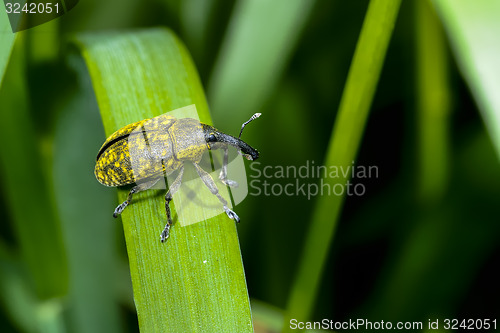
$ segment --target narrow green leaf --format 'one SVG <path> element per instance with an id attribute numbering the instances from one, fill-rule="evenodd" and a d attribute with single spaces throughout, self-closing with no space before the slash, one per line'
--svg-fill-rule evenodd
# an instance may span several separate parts
<path id="1" fill-rule="evenodd" d="M 500 159 L 500 93 L 500 65 L 498 58 L 500 51 L 500 2 L 496 0 L 471 1 L 463 0 L 432 0 L 440 16 L 452 45 L 457 62 L 469 86 L 481 113 L 487 129 L 495 147 Z"/>
<path id="2" fill-rule="evenodd" d="M 29 47 L 29 53 L 28 57 L 32 65 L 38 63 L 51 61 L 57 57 L 60 50 L 60 19 L 56 19 L 32 28 L 27 31 Z"/>
<path id="3" fill-rule="evenodd" d="M 449 60 L 444 30 L 432 6 L 426 1 L 415 1 L 416 45 L 416 86 L 419 144 L 418 150 L 417 189 L 419 204 L 413 207 L 406 205 L 406 210 L 412 209 L 405 219 L 407 226 L 403 232 L 398 232 L 396 238 L 405 240 L 393 245 L 380 278 L 366 304 L 367 318 L 385 317 L 389 321 L 404 318 L 425 318 L 440 313 L 445 309 L 453 309 L 457 299 L 464 297 L 484 260 L 494 245 L 495 233 L 489 224 L 478 226 L 475 221 L 491 220 L 488 201 L 484 197 L 492 196 L 480 185 L 477 166 L 481 166 L 481 174 L 494 189 L 499 174 L 493 146 L 487 140 L 487 133 L 476 128 L 453 157 L 454 166 L 450 168 L 450 133 L 451 89 L 448 76 Z M 469 212 L 476 202 L 480 202 L 484 209 Z M 473 176 L 463 172 L 466 163 L 474 165 L 468 168 Z M 473 181 L 474 187 L 467 183 Z M 463 247 L 468 241 L 470 246 Z M 434 299 L 429 305 L 429 298 Z"/>
<path id="4" fill-rule="evenodd" d="M 355 159 L 358 151 L 371 104 L 376 88 L 401 1 L 397 0 L 372 0 L 369 5 L 347 80 L 325 160 L 325 165 L 347 169 Z M 305 248 L 300 261 L 298 273 L 292 287 L 284 323 L 284 331 L 290 331 L 290 319 L 294 318 L 300 321 L 308 319 L 312 311 L 323 269 L 345 197 L 345 196 L 319 196 L 311 219 L 312 223 L 306 239 Z M 347 177 L 329 178 L 322 179 L 333 188 L 338 184 L 344 188 L 349 178 L 349 174 Z"/>
<path id="5" fill-rule="evenodd" d="M 448 60 L 446 48 L 446 41 L 441 27 L 433 9 L 428 1 L 416 1 L 416 50 L 417 104 L 419 142 L 418 157 L 419 164 L 417 181 L 420 200 L 424 202 L 434 202 L 442 197 L 447 186 L 449 170 L 449 156 L 450 152 L 449 135 L 450 93 L 450 87 L 448 81 Z"/>
<path id="6" fill-rule="evenodd" d="M 182 28 L 188 45 L 192 45 L 190 53 L 198 55 L 203 51 L 207 40 L 206 36 L 209 28 L 210 16 L 211 12 L 215 6 L 215 0 L 185 0 L 180 3 L 180 12 Z M 196 52 L 193 51 L 193 46 L 196 50 Z"/>
<path id="7" fill-rule="evenodd" d="M 241 0 L 236 3 L 229 27 L 208 86 L 210 100 L 214 110 L 217 121 L 227 121 L 230 125 L 239 121 L 238 115 L 245 114 L 250 115 L 258 111 L 275 86 L 292 52 L 313 5 L 315 1 L 299 1 L 277 0 L 273 1 L 259 0 Z"/>
<path id="8" fill-rule="evenodd" d="M 55 298 L 41 301 L 37 298 L 32 287 L 32 284 L 26 270 L 19 264 L 23 262 L 10 252 L 4 244 L 0 242 L 0 302 L 1 302 L 6 314 L 15 326 L 23 332 L 34 333 L 42 332 L 53 333 L 64 332 L 63 318 L 62 314 L 63 304 L 59 298 Z"/>
<path id="9" fill-rule="evenodd" d="M 40 166 L 41 156 L 39 144 L 34 128 L 34 124 L 29 112 L 28 97 L 25 79 L 24 45 L 20 43 L 16 46 L 5 77 L 5 83 L 0 90 L 0 110 L 2 110 L 0 125 L 0 142 L 2 142 L 0 157 L 0 173 L 2 180 L 2 189 L 5 193 L 4 197 L 8 203 L 9 213 L 15 231 L 22 256 L 28 270 L 37 295 L 41 299 L 57 297 L 65 294 L 67 290 L 67 266 L 60 226 L 53 204 L 53 196 L 42 168 Z"/>
<path id="10" fill-rule="evenodd" d="M 1 89 L 3 79 L 7 65 L 14 43 L 16 34 L 13 33 L 11 29 L 7 13 L 3 10 L 3 6 L 0 5 L 0 87 Z"/>
<path id="11" fill-rule="evenodd" d="M 183 227 L 174 221 L 171 236 L 165 244 L 159 243 L 159 235 L 166 223 L 164 191 L 146 191 L 134 196 L 134 201 L 122 214 L 135 299 L 141 332 L 247 332 L 252 331 L 251 313 L 235 224 L 225 214 Z M 154 29 L 123 33 L 93 34 L 78 36 L 78 40 L 91 77 L 107 135 L 128 124 L 192 104 L 196 105 L 201 121 L 210 124 L 210 116 L 202 87 L 195 68 L 185 47 L 170 31 L 163 29 Z M 128 190 L 122 188 L 119 192 L 119 201 L 125 201 Z M 109 207 L 111 215 L 114 207 Z"/>
<path id="12" fill-rule="evenodd" d="M 119 282 L 116 237 L 116 222 L 109 213 L 109 207 L 116 202 L 116 194 L 97 183 L 92 173 L 95 157 L 95 150 L 101 143 L 104 132 L 90 81 L 87 74 L 86 67 L 80 56 L 73 54 L 70 58 L 70 64 L 77 72 L 81 73 L 77 91 L 66 94 L 65 102 L 59 104 L 59 110 L 54 139 L 53 178 L 58 210 L 65 237 L 71 285 L 66 301 L 69 311 L 68 331 L 79 333 L 105 332 L 109 333 L 123 332 L 118 301 L 115 297 L 115 287 Z"/>
<path id="13" fill-rule="evenodd" d="M 36 332 L 36 322 L 32 319 L 35 318 L 37 301 L 28 281 L 19 264 L 20 262 L 19 258 L 15 257 L 3 242 L 0 242 L 0 301 L 7 315 L 14 325 L 26 332 Z"/>

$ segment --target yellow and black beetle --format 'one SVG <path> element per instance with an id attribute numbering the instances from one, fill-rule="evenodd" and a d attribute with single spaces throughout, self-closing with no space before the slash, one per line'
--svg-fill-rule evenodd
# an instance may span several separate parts
<path id="1" fill-rule="evenodd" d="M 172 222 L 169 204 L 174 194 L 181 185 L 185 162 L 192 163 L 203 182 L 222 204 L 227 216 L 239 223 L 239 218 L 235 212 L 228 208 L 227 201 L 219 194 L 216 184 L 210 175 L 198 165 L 207 150 L 224 149 L 224 157 L 219 179 L 227 186 L 237 186 L 236 182 L 227 179 L 228 150 L 229 146 L 233 146 L 245 157 L 249 160 L 256 160 L 259 156 L 259 152 L 240 139 L 244 127 L 253 120 L 259 117 L 261 113 L 256 113 L 246 122 L 242 126 L 238 138 L 221 132 L 213 127 L 191 118 L 183 118 L 179 119 L 165 114 L 160 116 L 144 120 L 125 126 L 109 136 L 100 149 L 96 158 L 95 176 L 101 184 L 112 187 L 122 186 L 136 183 L 129 193 L 127 200 L 117 206 L 113 215 L 116 219 L 131 202 L 133 194 L 150 189 L 160 180 L 178 170 L 178 175 L 169 187 L 165 197 L 165 205 L 167 217 L 167 223 L 160 236 L 161 243 L 169 237 L 169 232 Z"/>

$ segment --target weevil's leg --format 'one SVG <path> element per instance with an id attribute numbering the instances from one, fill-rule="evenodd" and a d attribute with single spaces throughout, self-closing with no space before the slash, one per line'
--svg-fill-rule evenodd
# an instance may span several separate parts
<path id="1" fill-rule="evenodd" d="M 223 205 L 223 207 L 225 211 L 229 218 L 234 219 L 237 223 L 241 222 L 237 214 L 233 211 L 227 207 L 227 201 L 220 195 L 217 187 L 214 181 L 210 175 L 197 164 L 193 163 L 201 179 L 211 192 L 211 193 L 215 195 Z"/>
<path id="2" fill-rule="evenodd" d="M 221 170 L 219 177 L 220 181 L 224 184 L 231 187 L 238 187 L 238 183 L 235 181 L 227 179 L 227 171 L 228 159 L 228 155 L 229 151 L 227 145 L 223 148 L 224 151 L 224 155 L 223 162 Z"/>
<path id="3" fill-rule="evenodd" d="M 124 202 L 119 205 L 118 205 L 113 214 L 113 217 L 116 218 L 120 215 L 127 206 L 131 203 L 133 195 L 136 193 L 147 190 L 154 186 L 160 179 L 160 178 L 149 181 L 147 181 L 137 185 L 131 189 L 128 195 L 128 198 Z"/>
<path id="4" fill-rule="evenodd" d="M 160 236 L 160 239 L 162 243 L 168 239 L 169 235 L 169 231 L 172 224 L 171 211 L 169 205 L 170 201 L 173 199 L 173 195 L 177 192 L 181 185 L 184 168 L 183 164 L 179 170 L 179 172 L 176 178 L 169 187 L 169 189 L 165 197 L 165 205 L 167 217 L 167 223 L 165 227 Z"/>

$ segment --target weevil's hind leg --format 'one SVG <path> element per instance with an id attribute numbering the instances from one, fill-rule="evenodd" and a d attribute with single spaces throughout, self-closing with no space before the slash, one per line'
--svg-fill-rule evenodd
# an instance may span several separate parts
<path id="1" fill-rule="evenodd" d="M 221 170 L 219 177 L 220 181 L 224 184 L 231 187 L 238 187 L 238 183 L 235 181 L 227 179 L 227 171 L 228 159 L 228 155 L 229 151 L 227 146 L 226 145 L 223 149 L 224 151 L 224 155 L 223 162 Z"/>
<path id="2" fill-rule="evenodd" d="M 165 197 L 165 205 L 167 217 L 167 223 L 165 227 L 160 236 L 160 241 L 163 243 L 168 239 L 169 235 L 170 228 L 172 224 L 171 212 L 169 204 L 172 199 L 174 194 L 177 192 L 181 185 L 184 168 L 184 166 L 181 166 L 178 174 L 176 178 L 169 187 L 169 189 Z"/>
<path id="3" fill-rule="evenodd" d="M 117 206 L 113 214 L 113 217 L 116 218 L 122 213 L 127 206 L 131 203 L 133 195 L 139 192 L 147 190 L 154 186 L 160 179 L 161 178 L 157 178 L 157 179 L 146 181 L 137 185 L 131 189 L 128 195 L 128 198 L 124 202 Z"/>
<path id="4" fill-rule="evenodd" d="M 233 211 L 227 207 L 227 201 L 220 195 L 217 187 L 214 181 L 210 175 L 197 164 L 193 163 L 195 167 L 198 174 L 206 186 L 207 186 L 211 193 L 215 195 L 223 205 L 223 207 L 228 217 L 234 220 L 239 224 L 240 220 L 237 214 Z"/>

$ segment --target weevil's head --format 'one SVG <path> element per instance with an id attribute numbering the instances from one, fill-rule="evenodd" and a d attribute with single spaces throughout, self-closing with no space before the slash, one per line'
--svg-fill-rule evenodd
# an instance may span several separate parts
<path id="1" fill-rule="evenodd" d="M 242 140 L 232 136 L 224 133 L 211 126 L 204 124 L 202 124 L 206 142 L 209 149 L 214 150 L 230 145 L 236 148 L 246 159 L 251 160 L 256 160 L 259 156 L 258 151 L 252 147 Z"/>

